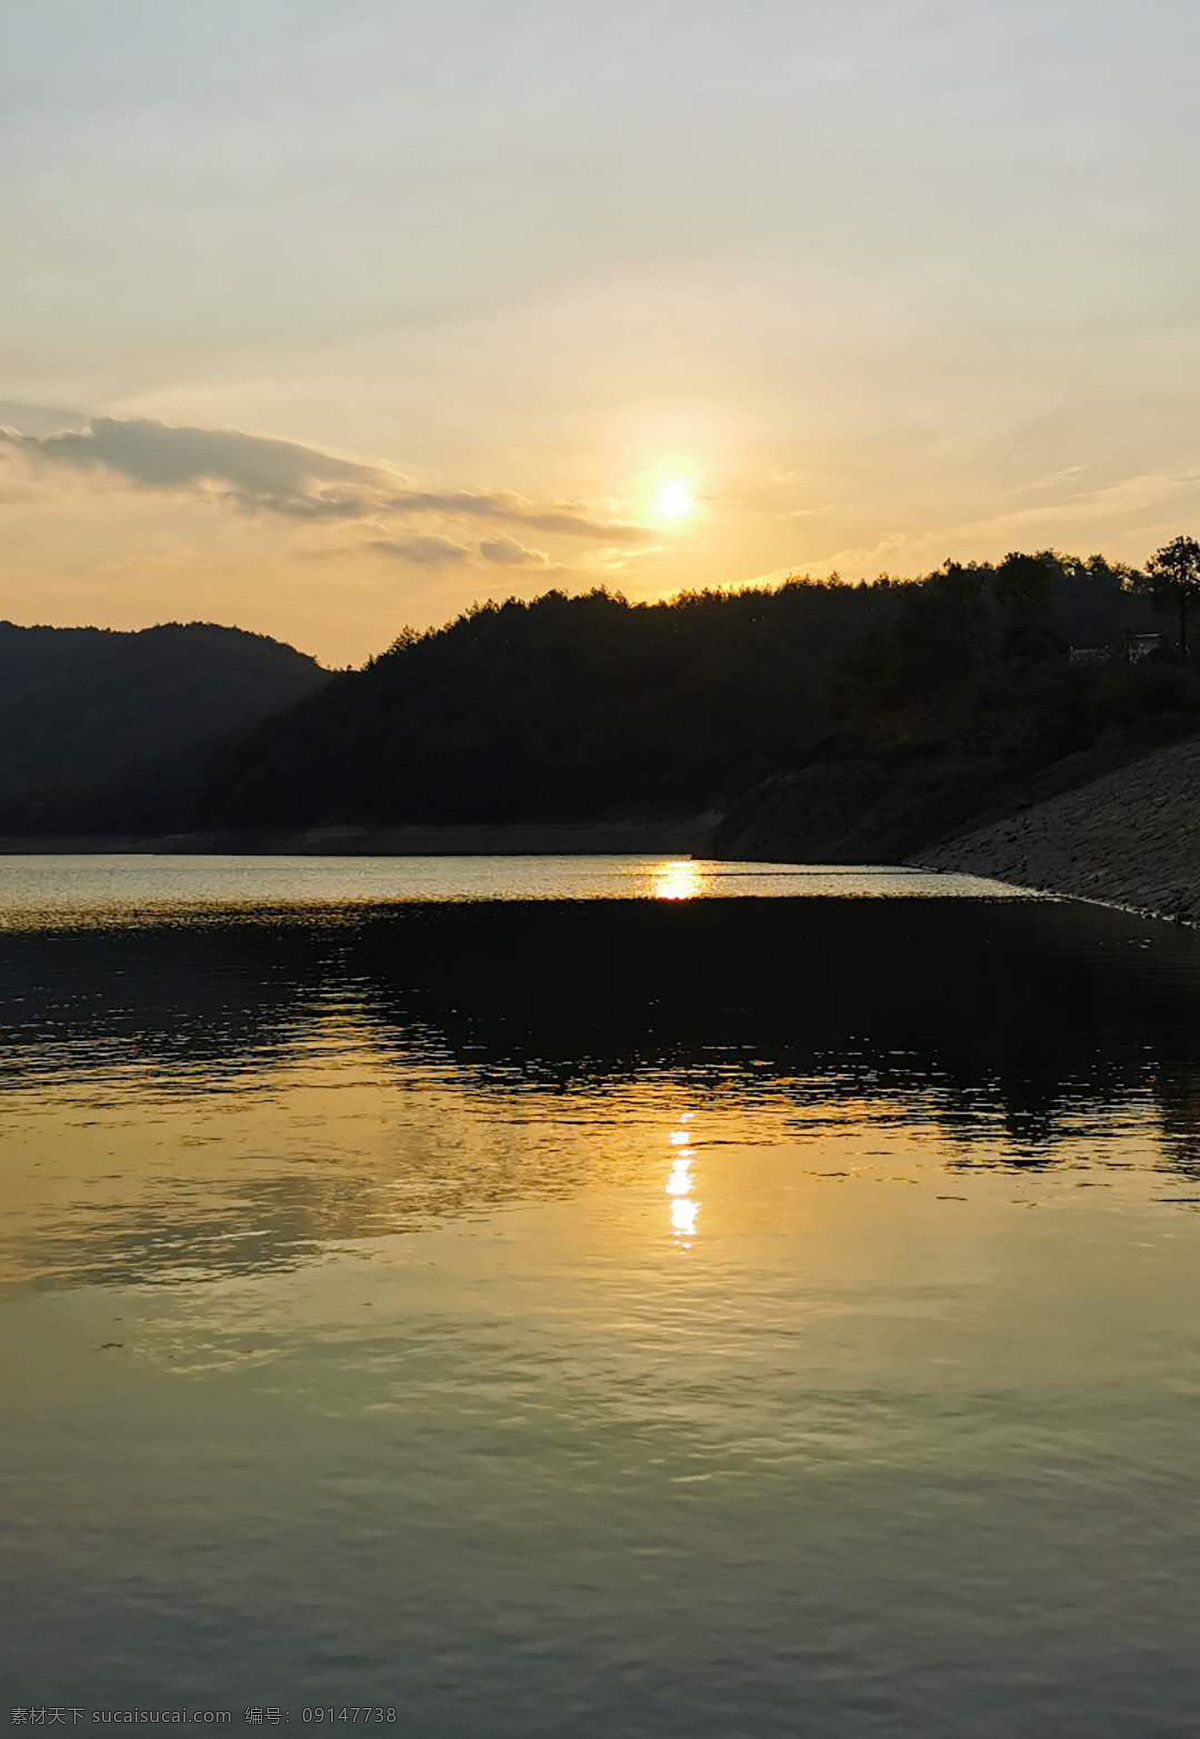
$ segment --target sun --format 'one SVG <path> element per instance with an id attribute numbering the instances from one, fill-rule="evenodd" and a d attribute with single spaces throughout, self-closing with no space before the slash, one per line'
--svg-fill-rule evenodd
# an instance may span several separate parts
<path id="1" fill-rule="evenodd" d="M 676 524 L 685 520 L 693 513 L 694 501 L 690 488 L 686 480 L 677 477 L 664 480 L 657 489 L 654 496 L 654 513 L 661 522 Z"/>

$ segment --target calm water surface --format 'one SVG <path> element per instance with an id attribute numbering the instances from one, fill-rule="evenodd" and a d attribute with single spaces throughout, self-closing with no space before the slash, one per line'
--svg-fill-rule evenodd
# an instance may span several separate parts
<path id="1" fill-rule="evenodd" d="M 931 873 L 901 867 L 780 865 L 629 856 L 287 857 L 91 854 L 0 857 L 0 928 L 36 926 L 64 919 L 70 924 L 108 922 L 122 913 L 141 921 L 178 915 L 190 922 L 211 912 L 239 908 L 252 916 L 395 902 L 493 901 L 791 896 L 881 897 L 920 894 L 1015 896 L 1018 890 L 970 876 Z"/>
<path id="2" fill-rule="evenodd" d="M 314 1706 L 392 1705 L 404 1730 L 421 1735 L 1183 1735 L 1197 1732 L 1200 1372 L 1200 942 L 1181 930 L 972 882 L 892 871 L 593 860 L 224 860 L 0 859 L 0 1352 L 6 1376 L 0 1485 L 0 1690 L 10 1706 L 112 1709 L 279 1707 L 299 1729 Z"/>

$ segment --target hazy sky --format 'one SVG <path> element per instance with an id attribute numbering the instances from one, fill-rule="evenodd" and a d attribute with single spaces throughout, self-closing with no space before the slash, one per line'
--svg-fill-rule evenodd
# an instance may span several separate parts
<path id="1" fill-rule="evenodd" d="M 752 0 L 749 4 L 438 0 L 0 0 L 0 229 L 5 237 L 0 355 L 0 616 L 127 626 L 200 617 L 271 631 L 334 663 L 358 661 L 409 623 L 442 621 L 476 598 L 607 582 L 637 597 L 797 570 L 868 575 L 1047 544 L 1138 559 L 1178 530 L 1200 531 L 1200 247 L 1196 217 L 1200 8 L 1190 0 Z M 673 479 L 688 485 L 695 510 L 665 522 L 654 501 Z"/>

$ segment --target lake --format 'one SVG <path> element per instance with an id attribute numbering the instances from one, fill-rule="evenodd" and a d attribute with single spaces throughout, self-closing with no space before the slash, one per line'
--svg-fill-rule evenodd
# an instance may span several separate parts
<path id="1" fill-rule="evenodd" d="M 11 1709 L 232 1712 L 231 1725 L 389 1725 L 424 1735 L 1100 1736 L 1192 1735 L 1198 1716 L 1196 1455 L 1200 1421 L 1200 941 L 1191 931 L 973 880 L 900 870 L 607 859 L 180 859 L 0 858 L 0 1350 L 6 1379 L 0 1483 L 0 1685 Z"/>

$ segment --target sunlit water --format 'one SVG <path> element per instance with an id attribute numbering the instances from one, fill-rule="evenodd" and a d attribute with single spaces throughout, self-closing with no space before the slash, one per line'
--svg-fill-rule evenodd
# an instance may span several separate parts
<path id="1" fill-rule="evenodd" d="M 107 922 L 118 917 L 193 921 L 237 908 L 258 919 L 321 910 L 342 915 L 359 906 L 398 902 L 494 901 L 788 896 L 909 897 L 913 895 L 1017 897 L 1019 890 L 979 878 L 896 867 L 765 864 L 630 856 L 416 857 L 398 858 L 97 854 L 0 857 L 0 928 Z"/>
<path id="2" fill-rule="evenodd" d="M 1184 1735 L 1198 1725 L 1196 1463 L 1200 1410 L 1200 943 L 1175 928 L 942 877 L 620 860 L 11 860 L 0 864 L 0 1166 L 0 1345 L 6 1371 L 0 1480 L 0 1648 L 7 1707 L 83 1709 L 280 1709 L 279 1725 L 316 1725 L 315 1711 L 381 1707 L 416 1735 Z"/>

